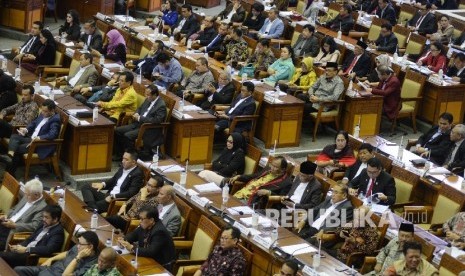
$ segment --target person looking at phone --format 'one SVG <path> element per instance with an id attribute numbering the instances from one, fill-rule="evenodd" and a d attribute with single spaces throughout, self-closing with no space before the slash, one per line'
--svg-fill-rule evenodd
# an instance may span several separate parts
<path id="1" fill-rule="evenodd" d="M 210 83 L 206 90 L 206 97 L 196 104 L 204 110 L 208 110 L 212 113 L 211 107 L 216 104 L 229 104 L 232 102 L 235 90 L 235 88 L 232 82 L 232 75 L 225 71 L 222 71 L 219 75 L 216 83 L 214 82 Z"/>
<path id="2" fill-rule="evenodd" d="M 394 178 L 389 174 L 383 170 L 383 166 L 381 162 L 378 158 L 374 157 L 369 159 L 367 163 L 367 168 L 362 171 L 359 176 L 350 181 L 349 185 L 349 193 L 354 196 L 356 196 L 360 193 L 363 193 L 368 198 L 372 197 L 376 197 L 380 200 L 379 204 L 389 206 L 395 203 L 396 199 L 396 188 Z"/>

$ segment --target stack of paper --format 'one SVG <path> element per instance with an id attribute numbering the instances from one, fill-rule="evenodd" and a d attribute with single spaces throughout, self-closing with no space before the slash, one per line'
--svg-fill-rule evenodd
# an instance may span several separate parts
<path id="1" fill-rule="evenodd" d="M 174 172 L 178 172 L 185 171 L 183 170 L 185 169 L 178 165 L 168 165 L 164 166 L 159 166 L 158 169 L 159 171 L 163 173 L 163 172 L 170 173 Z"/>
<path id="2" fill-rule="evenodd" d="M 197 111 L 203 110 L 201 108 L 195 105 L 188 105 L 183 107 L 184 111 L 184 112 Z"/>
<path id="3" fill-rule="evenodd" d="M 275 91 L 265 91 L 265 94 L 269 95 L 274 96 Z M 281 91 L 280 90 L 279 95 L 280 97 L 285 96 L 286 96 L 286 93 Z"/>
<path id="4" fill-rule="evenodd" d="M 210 192 L 221 192 L 221 188 L 214 183 L 212 182 L 210 183 L 195 185 L 194 188 L 201 193 Z"/>
<path id="5" fill-rule="evenodd" d="M 314 249 L 310 244 L 304 243 L 300 243 L 302 244 L 298 244 L 280 247 L 280 249 L 281 249 L 286 253 L 293 256 L 303 254 L 311 253 L 315 253 L 318 251 L 315 247 Z"/>
<path id="6" fill-rule="evenodd" d="M 259 216 L 259 219 L 258 224 L 264 226 L 264 227 L 268 227 L 271 226 L 272 221 L 269 219 L 265 217 Z M 251 226 L 252 224 L 252 217 L 248 217 L 244 218 L 240 218 L 240 221 L 244 224 L 248 226 Z"/>
<path id="7" fill-rule="evenodd" d="M 246 206 L 238 206 L 236 207 L 232 207 L 228 209 L 228 212 L 232 215 L 247 215 L 252 214 L 255 212 L 250 207 Z"/>

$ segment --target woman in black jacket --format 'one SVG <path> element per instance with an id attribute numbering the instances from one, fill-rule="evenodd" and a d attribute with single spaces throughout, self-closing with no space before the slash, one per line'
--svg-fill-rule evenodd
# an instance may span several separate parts
<path id="1" fill-rule="evenodd" d="M 67 14 L 66 20 L 64 25 L 61 26 L 59 30 L 59 35 L 66 34 L 66 39 L 72 41 L 78 41 L 80 36 L 80 31 L 81 27 L 80 26 L 79 15 L 77 11 L 72 9 Z"/>
<path id="2" fill-rule="evenodd" d="M 53 65 L 55 62 L 56 48 L 56 44 L 53 36 L 51 32 L 47 29 L 43 29 L 40 34 L 40 41 L 42 44 L 36 56 L 32 54 L 27 54 L 24 56 L 32 62 L 28 63 L 22 63 L 23 67 L 28 70 L 34 72 L 39 65 Z"/>
<path id="3" fill-rule="evenodd" d="M 208 182 L 213 182 L 220 185 L 222 180 L 226 177 L 229 178 L 238 174 L 240 175 L 243 174 L 245 166 L 245 145 L 244 140 L 241 134 L 237 133 L 232 133 L 228 138 L 226 144 L 226 148 L 222 151 L 217 159 L 213 161 L 211 170 L 204 170 L 199 173 L 199 176 L 203 178 Z"/>

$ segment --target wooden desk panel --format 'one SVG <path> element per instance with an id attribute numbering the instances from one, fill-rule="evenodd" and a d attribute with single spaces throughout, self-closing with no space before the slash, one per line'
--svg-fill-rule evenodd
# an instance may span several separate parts
<path id="1" fill-rule="evenodd" d="M 22 31 L 27 34 L 31 29 L 34 21 L 43 21 L 43 0 L 2 0 L 0 3 L 0 25 Z"/>
<path id="2" fill-rule="evenodd" d="M 465 85 L 439 86 L 427 81 L 423 93 L 423 100 L 421 101 L 421 105 L 418 116 L 423 119 L 432 124 L 436 124 L 439 118 L 439 115 L 444 112 L 448 112 L 452 114 L 454 118 L 454 124 L 461 123 L 464 117 L 465 109 Z"/>
<path id="3" fill-rule="evenodd" d="M 139 9 L 150 12 L 152 12 L 156 10 L 159 10 L 161 6 L 161 0 L 136 0 L 136 8 Z"/>
<path id="4" fill-rule="evenodd" d="M 216 6 L 220 5 L 220 0 L 189 0 L 184 3 L 187 3 L 196 6 L 200 6 L 206 8 L 216 7 Z"/>
<path id="5" fill-rule="evenodd" d="M 360 136 L 369 136 L 376 135 L 379 133 L 382 111 L 383 101 L 383 97 L 378 96 L 366 97 L 353 97 L 345 95 L 345 101 L 342 119 L 343 117 L 342 128 L 343 129 L 349 132 L 349 134 L 353 134 L 354 127 L 360 122 Z"/>

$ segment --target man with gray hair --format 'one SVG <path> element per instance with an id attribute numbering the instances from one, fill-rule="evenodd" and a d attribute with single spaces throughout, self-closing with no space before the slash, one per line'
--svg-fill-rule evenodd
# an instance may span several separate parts
<path id="1" fill-rule="evenodd" d="M 0 215 L 0 249 L 3 250 L 7 243 L 9 236 L 15 232 L 34 232 L 42 221 L 43 213 L 42 211 L 47 205 L 42 195 L 43 189 L 42 181 L 35 179 L 29 181 L 25 184 L 24 195 L 18 204 L 11 208 L 7 215 Z"/>
<path id="2" fill-rule="evenodd" d="M 235 88 L 232 82 L 232 78 L 231 74 L 227 73 L 226 71 L 222 71 L 219 75 L 216 83 L 212 81 L 208 86 L 206 90 L 206 96 L 203 100 L 196 105 L 200 106 L 204 110 L 210 110 L 213 105 L 218 104 L 231 104 L 234 94 Z"/>
<path id="3" fill-rule="evenodd" d="M 160 188 L 157 198 L 159 205 L 158 204 L 159 217 L 165 227 L 172 237 L 178 234 L 181 224 L 181 215 L 179 210 L 176 205 L 175 200 L 174 201 L 176 194 L 174 188 L 170 185 L 165 185 Z"/>
<path id="4" fill-rule="evenodd" d="M 452 142 L 450 149 L 445 162 L 444 167 L 459 175 L 464 176 L 465 162 L 465 142 L 464 144 L 465 136 L 465 125 L 461 124 L 457 124 L 452 130 L 450 134 L 450 139 Z"/>

